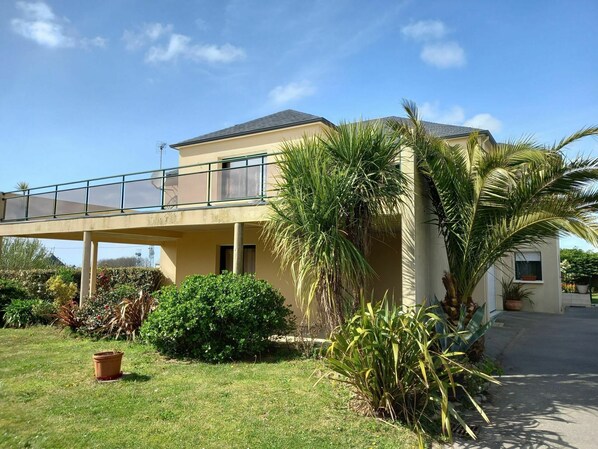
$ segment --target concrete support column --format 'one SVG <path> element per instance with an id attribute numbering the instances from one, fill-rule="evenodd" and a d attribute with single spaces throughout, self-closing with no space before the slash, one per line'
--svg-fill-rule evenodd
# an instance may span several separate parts
<path id="1" fill-rule="evenodd" d="M 90 264 L 91 262 L 90 271 L 90 293 L 91 295 L 95 294 L 96 290 L 97 272 L 98 252 L 99 246 L 99 242 L 93 240 L 91 248 L 91 255 Z"/>
<path id="2" fill-rule="evenodd" d="M 83 236 L 83 253 L 81 273 L 80 303 L 81 306 L 89 298 L 90 292 L 90 273 L 91 269 L 90 265 L 91 259 L 91 231 L 84 231 Z"/>
<path id="3" fill-rule="evenodd" d="M 233 273 L 238 274 L 243 274 L 244 257 L 243 244 L 243 233 L 244 223 L 234 223 L 234 235 L 233 258 Z"/>

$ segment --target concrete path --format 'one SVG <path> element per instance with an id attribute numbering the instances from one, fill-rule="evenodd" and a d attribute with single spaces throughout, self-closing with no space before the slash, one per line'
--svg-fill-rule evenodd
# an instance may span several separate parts
<path id="1" fill-rule="evenodd" d="M 491 401 L 483 406 L 493 423 L 481 427 L 478 441 L 462 441 L 455 444 L 454 448 L 566 448 L 585 449 L 598 448 L 598 308 L 570 308 L 562 315 L 516 312 L 503 312 L 497 319 L 498 324 L 489 331 L 486 340 L 487 352 L 500 361 L 505 371 L 501 387 L 492 387 Z"/>

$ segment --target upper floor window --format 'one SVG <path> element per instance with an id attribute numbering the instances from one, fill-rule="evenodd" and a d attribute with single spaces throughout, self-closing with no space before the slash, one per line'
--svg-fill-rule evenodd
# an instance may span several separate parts
<path id="1" fill-rule="evenodd" d="M 222 172 L 221 195 L 222 200 L 250 198 L 258 198 L 264 196 L 265 168 L 263 164 L 266 157 L 261 155 L 244 159 L 224 160 L 222 163 Z"/>
<path id="2" fill-rule="evenodd" d="M 533 252 L 521 252 L 515 254 L 515 279 L 522 281 L 542 281 L 542 267 L 541 254 L 538 250 Z"/>

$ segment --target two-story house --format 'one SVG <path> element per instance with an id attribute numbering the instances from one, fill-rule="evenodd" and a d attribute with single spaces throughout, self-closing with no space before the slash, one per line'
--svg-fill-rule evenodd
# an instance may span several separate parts
<path id="1" fill-rule="evenodd" d="M 297 140 L 306 135 L 313 135 L 334 124 L 324 118 L 290 109 L 171 145 L 180 153 L 178 168 L 121 175 L 3 193 L 0 205 L 0 236 L 13 236 L 77 240 L 83 241 L 81 298 L 85 298 L 94 291 L 97 266 L 97 244 L 101 242 L 159 245 L 161 249 L 160 267 L 167 279 L 178 284 L 188 275 L 219 272 L 223 270 L 251 273 L 272 283 L 295 306 L 293 281 L 290 273 L 282 269 L 261 236 L 261 228 L 268 215 L 268 202 L 276 193 L 276 156 L 280 142 Z M 412 180 L 412 187 L 406 195 L 403 213 L 397 219 L 397 237 L 373 244 L 371 262 L 378 275 L 375 284 L 375 294 L 381 297 L 386 291 L 402 304 L 415 304 L 434 294 L 441 298 L 445 295 L 441 280 L 447 265 L 443 242 L 430 219 L 423 184 L 416 171 L 413 155 L 407 148 L 402 154 L 401 167 Z M 474 299 L 479 302 L 487 302 L 489 314 L 502 309 L 500 277 L 515 276 L 518 282 L 525 282 L 533 291 L 535 311 L 559 313 L 561 309 L 558 239 L 504 258 L 508 267 L 492 268 L 477 288 Z M 453 143 L 464 143 L 471 131 L 478 131 L 485 143 L 495 142 L 490 132 L 466 127 L 424 122 L 428 131 Z M 388 117 L 384 120 L 405 120 L 397 117 Z"/>

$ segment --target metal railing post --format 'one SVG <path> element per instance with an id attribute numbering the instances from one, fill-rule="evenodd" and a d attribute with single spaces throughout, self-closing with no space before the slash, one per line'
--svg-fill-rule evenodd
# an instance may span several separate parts
<path id="1" fill-rule="evenodd" d="M 4 221 L 6 216 L 6 210 L 7 202 L 3 192 L 1 193 L 3 198 L 1 198 L 3 202 L 2 212 L 2 216 L 0 217 L 0 221 Z"/>
<path id="2" fill-rule="evenodd" d="M 261 201 L 264 202 L 265 198 L 265 187 L 266 183 L 265 174 L 265 166 L 266 156 L 262 156 L 261 172 L 260 187 L 260 193 Z"/>
<path id="3" fill-rule="evenodd" d="M 28 219 L 29 213 L 30 193 L 30 189 L 27 190 L 26 198 L 25 217 L 25 221 L 29 220 Z"/>
<path id="4" fill-rule="evenodd" d="M 88 180 L 86 183 L 86 188 L 85 207 L 85 216 L 88 216 L 89 198 L 90 181 Z"/>
<path id="5" fill-rule="evenodd" d="M 56 185 L 55 188 L 54 197 L 53 214 L 53 218 L 57 218 L 57 207 L 58 189 L 58 185 Z"/>
<path id="6" fill-rule="evenodd" d="M 208 165 L 208 173 L 207 192 L 207 206 L 211 206 L 210 200 L 211 202 L 211 189 L 212 169 L 212 165 L 210 162 Z"/>
<path id="7" fill-rule="evenodd" d="M 165 208 L 164 204 L 165 196 L 165 182 L 166 170 L 162 170 L 162 174 L 161 191 L 161 210 L 164 210 Z"/>
<path id="8" fill-rule="evenodd" d="M 120 209 L 121 213 L 124 213 L 125 192 L 125 175 L 122 176 L 121 187 L 121 194 Z"/>

